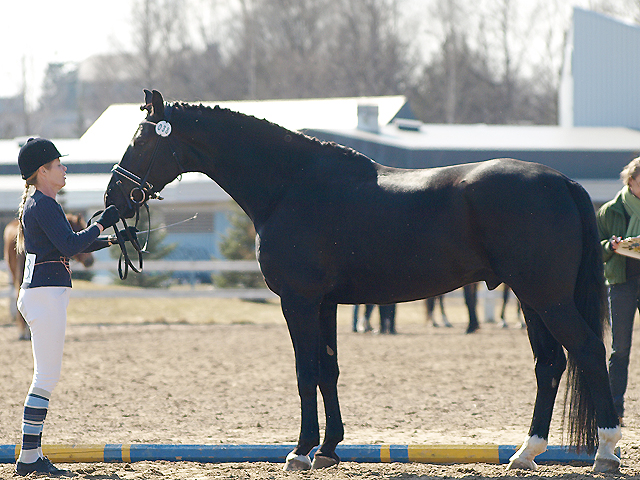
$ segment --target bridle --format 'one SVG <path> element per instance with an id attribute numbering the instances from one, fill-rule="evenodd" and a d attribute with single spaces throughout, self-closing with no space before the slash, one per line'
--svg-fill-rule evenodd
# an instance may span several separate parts
<path id="1" fill-rule="evenodd" d="M 137 228 L 140 217 L 140 209 L 142 205 L 146 209 L 149 226 L 145 242 L 142 247 L 136 237 L 132 239 L 130 234 L 129 239 L 138 256 L 138 266 L 133 265 L 126 247 L 126 239 L 118 230 L 117 225 L 114 227 L 116 238 L 121 250 L 118 266 L 119 277 L 123 280 L 127 278 L 129 268 L 137 273 L 141 273 L 143 268 L 143 253 L 147 253 L 147 249 L 151 228 L 150 213 L 147 201 L 151 199 L 163 199 L 148 180 L 150 174 L 152 170 L 161 141 L 166 140 L 179 169 L 179 176 L 186 171 L 183 166 L 170 138 L 172 129 L 170 121 L 173 107 L 167 107 L 165 111 L 165 119 L 158 122 L 152 122 L 144 119 L 140 124 L 140 128 L 145 124 L 155 125 L 156 140 L 151 158 L 145 174 L 142 178 L 118 164 L 111 169 L 112 173 L 121 178 L 116 183 L 127 202 L 127 206 L 135 212 L 135 221 L 134 228 Z M 126 180 L 134 184 L 133 188 L 127 192 L 121 180 Z M 125 219 L 121 217 L 125 232 L 130 229 Z"/>

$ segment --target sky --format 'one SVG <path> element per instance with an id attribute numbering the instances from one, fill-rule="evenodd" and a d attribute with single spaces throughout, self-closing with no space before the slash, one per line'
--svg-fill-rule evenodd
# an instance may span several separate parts
<path id="1" fill-rule="evenodd" d="M 33 109 L 36 105 L 47 64 L 54 62 L 80 62 L 94 55 L 129 50 L 132 40 L 131 12 L 134 0 L 110 0 L 106 3 L 92 0 L 0 0 L 0 17 L 3 21 L 0 30 L 0 98 L 19 95 L 26 83 L 28 103 Z M 405 5 L 410 4 L 419 11 L 423 11 L 428 0 L 403 0 Z M 586 4 L 591 0 L 559 0 L 561 4 Z M 233 0 L 217 0 L 216 4 L 224 4 Z M 526 3 L 530 0 L 518 0 Z M 554 3 L 558 0 L 547 0 Z"/>
<path id="2" fill-rule="evenodd" d="M 95 54 L 121 49 L 131 41 L 130 24 L 132 0 L 110 0 L 106 2 L 99 2 L 92 0 L 0 0 L 0 16 L 2 23 L 0 30 L 0 97 L 14 96 L 22 92 L 23 78 L 23 62 L 25 66 L 27 90 L 31 102 L 36 98 L 47 64 L 53 62 L 81 61 Z"/>

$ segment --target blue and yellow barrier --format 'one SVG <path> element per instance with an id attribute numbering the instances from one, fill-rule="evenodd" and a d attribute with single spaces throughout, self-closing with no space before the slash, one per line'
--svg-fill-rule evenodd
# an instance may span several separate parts
<path id="1" fill-rule="evenodd" d="M 137 444 L 102 444 L 98 445 L 43 445 L 43 451 L 53 463 L 78 463 L 107 462 L 128 463 L 142 461 L 189 461 L 205 463 L 262 462 L 283 463 L 287 454 L 296 446 L 291 444 L 265 445 L 225 445 Z M 405 462 L 445 464 L 480 463 L 506 464 L 519 447 L 514 445 L 402 445 L 338 445 L 336 452 L 343 461 L 364 463 Z M 582 451 L 578 453 L 573 447 L 549 446 L 546 452 L 536 457 L 536 463 L 555 463 L 592 464 L 594 456 Z M 0 463 L 15 463 L 20 450 L 20 445 L 0 445 Z M 618 447 L 617 454 L 621 455 Z"/>

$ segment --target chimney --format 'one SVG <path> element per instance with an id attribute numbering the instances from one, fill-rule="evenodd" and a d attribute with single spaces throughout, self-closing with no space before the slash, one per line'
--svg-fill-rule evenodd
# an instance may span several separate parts
<path id="1" fill-rule="evenodd" d="M 357 128 L 360 130 L 376 133 L 378 133 L 379 129 L 378 120 L 378 105 L 371 105 L 359 104 L 357 109 L 358 117 L 358 123 Z"/>

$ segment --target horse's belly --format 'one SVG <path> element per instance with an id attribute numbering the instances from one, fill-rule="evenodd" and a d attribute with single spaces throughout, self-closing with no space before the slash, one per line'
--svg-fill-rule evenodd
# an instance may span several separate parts
<path id="1" fill-rule="evenodd" d="M 331 292 L 326 295 L 327 299 L 335 303 L 344 304 L 381 304 L 396 303 L 417 300 L 439 295 L 452 291 L 468 283 L 473 283 L 477 279 L 467 280 L 467 276 L 451 276 L 433 275 L 428 272 L 373 272 L 369 271 L 367 275 L 355 275 L 347 276 L 335 285 Z"/>

